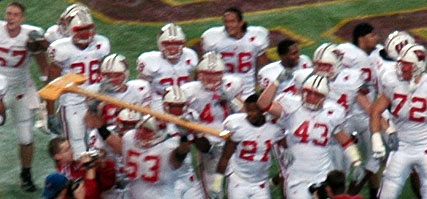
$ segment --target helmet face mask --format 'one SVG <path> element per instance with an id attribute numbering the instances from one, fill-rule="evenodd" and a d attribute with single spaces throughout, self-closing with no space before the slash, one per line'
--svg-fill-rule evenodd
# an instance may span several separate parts
<path id="1" fill-rule="evenodd" d="M 163 105 L 165 112 L 178 116 L 182 115 L 186 112 L 188 103 L 188 99 L 186 95 L 179 86 L 175 85 L 166 88 L 165 93 L 163 97 Z"/>
<path id="2" fill-rule="evenodd" d="M 210 90 L 217 90 L 221 84 L 225 68 L 224 62 L 222 60 L 221 55 L 215 53 L 215 52 L 211 51 L 204 54 L 202 59 L 198 65 L 197 64 L 198 75 L 198 79 L 203 83 L 204 87 Z"/>
<path id="3" fill-rule="evenodd" d="M 102 77 L 102 81 L 105 91 L 110 92 L 116 92 L 120 90 L 126 83 L 128 79 L 129 76 L 128 63 L 126 59 L 123 55 L 117 54 L 112 54 L 108 56 L 102 61 L 102 63 L 100 69 L 100 70 Z"/>
<path id="4" fill-rule="evenodd" d="M 68 6 L 65 11 L 61 14 L 59 19 L 57 23 L 59 27 L 59 31 L 65 36 L 68 37 L 72 35 L 71 29 L 67 26 L 69 26 L 72 19 L 78 12 L 85 12 L 85 14 L 90 15 L 90 11 L 89 10 L 86 6 L 79 4 L 71 4 L 73 5 Z"/>
<path id="5" fill-rule="evenodd" d="M 141 113 L 128 109 L 122 109 L 119 113 L 117 117 L 116 124 L 116 131 L 122 136 L 124 132 L 135 128 L 136 124 L 141 120 Z"/>
<path id="6" fill-rule="evenodd" d="M 180 58 L 183 53 L 183 51 L 185 40 L 185 35 L 183 32 L 181 27 L 172 23 L 169 23 L 162 27 L 160 32 L 158 36 L 158 42 L 157 40 L 158 47 L 164 57 L 169 60 L 175 60 Z"/>
<path id="7" fill-rule="evenodd" d="M 72 38 L 74 43 L 81 45 L 87 45 L 92 42 L 96 32 L 94 23 L 90 14 L 86 12 L 76 12 L 72 17 L 72 18 L 69 25 L 69 32 L 72 33 Z"/>
<path id="8" fill-rule="evenodd" d="M 220 86 L 221 85 L 224 72 L 216 72 L 204 71 L 200 71 L 198 77 L 199 80 L 203 83 L 204 87 L 210 90 L 218 90 L 218 89 Z"/>
<path id="9" fill-rule="evenodd" d="M 303 84 L 303 86 L 301 91 L 302 95 L 303 106 L 311 110 L 317 110 L 321 108 L 329 92 L 328 81 L 326 77 L 319 75 L 311 75 Z"/>
<path id="10" fill-rule="evenodd" d="M 409 44 L 405 46 L 404 46 L 402 50 L 400 51 L 399 56 L 397 59 L 397 63 L 396 65 L 397 69 L 396 71 L 399 78 L 400 79 L 406 81 L 410 81 L 414 79 L 414 78 L 424 72 L 426 68 L 426 52 L 424 47 L 420 45 L 416 44 Z"/>
<path id="11" fill-rule="evenodd" d="M 343 58 L 343 53 L 339 50 L 338 50 L 336 45 L 331 43 L 324 43 L 316 49 L 313 59 L 314 64 L 314 68 L 316 72 L 320 71 L 319 75 L 320 74 L 329 78 L 332 79 L 336 76 L 341 68 L 341 62 Z"/>
<path id="12" fill-rule="evenodd" d="M 135 138 L 137 140 L 140 147 L 147 148 L 151 147 L 165 140 L 167 135 L 166 130 L 166 123 L 162 121 L 158 120 L 150 115 L 145 115 L 141 121 L 137 124 Z"/>

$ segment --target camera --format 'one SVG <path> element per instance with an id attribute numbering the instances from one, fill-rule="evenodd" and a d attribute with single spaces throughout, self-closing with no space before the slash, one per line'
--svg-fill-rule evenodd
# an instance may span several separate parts
<path id="1" fill-rule="evenodd" d="M 91 168 L 96 164 L 94 164 L 96 160 L 98 160 L 100 156 L 100 151 L 98 150 L 89 150 L 91 151 L 84 152 L 80 154 L 80 158 L 85 156 L 89 156 L 90 157 L 90 161 L 83 163 L 83 166 L 87 168 Z"/>
<path id="2" fill-rule="evenodd" d="M 314 195 L 315 194 L 316 194 L 318 199 L 329 199 L 329 195 L 328 197 L 325 187 L 326 189 L 326 182 L 321 182 L 319 183 L 314 183 L 310 185 L 308 189 L 310 194 Z"/>
<path id="3" fill-rule="evenodd" d="M 74 195 L 74 191 L 78 188 L 80 184 L 83 180 L 82 178 L 80 178 L 73 180 L 69 180 L 67 186 L 66 185 L 67 191 L 67 196 L 72 197 Z"/>

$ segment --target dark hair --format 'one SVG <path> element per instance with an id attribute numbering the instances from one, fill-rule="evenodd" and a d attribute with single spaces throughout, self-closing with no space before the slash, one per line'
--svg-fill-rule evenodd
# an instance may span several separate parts
<path id="1" fill-rule="evenodd" d="M 353 31 L 353 44 L 357 46 L 359 45 L 358 41 L 359 37 L 362 37 L 368 34 L 373 32 L 374 28 L 371 24 L 364 22 L 363 22 L 356 25 Z"/>
<path id="2" fill-rule="evenodd" d="M 12 2 L 8 4 L 7 7 L 14 6 L 19 8 L 22 12 L 24 14 L 26 9 L 24 5 L 18 2 Z"/>
<path id="3" fill-rule="evenodd" d="M 341 172 L 343 171 L 336 170 L 332 170 L 334 171 L 329 172 L 325 181 L 326 185 L 328 185 L 331 189 L 334 195 L 345 193 L 345 173 Z"/>
<path id="4" fill-rule="evenodd" d="M 59 136 L 60 137 L 56 137 L 50 140 L 48 144 L 48 152 L 49 154 L 53 159 L 54 155 L 55 155 L 59 153 L 60 149 L 60 145 L 65 142 L 67 141 L 67 139 Z"/>
<path id="5" fill-rule="evenodd" d="M 230 12 L 235 13 L 239 21 L 243 21 L 243 15 L 241 10 L 239 9 L 241 8 L 235 7 L 230 7 L 226 9 L 223 13 L 224 14 Z M 242 27 L 242 31 L 245 32 L 246 32 L 248 24 L 246 23 L 248 22 L 244 22 L 244 25 Z"/>
<path id="6" fill-rule="evenodd" d="M 278 45 L 277 48 L 277 53 L 280 55 L 286 55 L 289 51 L 289 47 L 297 43 L 295 40 L 288 38 L 281 40 Z"/>
<path id="7" fill-rule="evenodd" d="M 245 104 L 256 103 L 259 97 L 259 95 L 257 94 L 253 94 L 246 98 L 245 102 L 244 100 Z"/>

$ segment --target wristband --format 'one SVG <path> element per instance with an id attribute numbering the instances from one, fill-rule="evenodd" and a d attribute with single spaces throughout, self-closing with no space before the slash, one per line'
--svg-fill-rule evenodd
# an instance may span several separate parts
<path id="1" fill-rule="evenodd" d="M 111 132 L 108 130 L 106 125 L 103 126 L 99 128 L 98 127 L 98 132 L 104 141 L 105 140 L 111 135 Z"/>
<path id="2" fill-rule="evenodd" d="M 276 80 L 274 81 L 273 82 L 273 86 L 274 84 L 277 88 L 280 84 L 281 83 L 277 80 Z"/>
<path id="3" fill-rule="evenodd" d="M 175 157 L 177 160 L 182 162 L 186 157 L 187 155 L 187 153 L 182 154 L 176 151 L 174 155 L 175 155 Z"/>

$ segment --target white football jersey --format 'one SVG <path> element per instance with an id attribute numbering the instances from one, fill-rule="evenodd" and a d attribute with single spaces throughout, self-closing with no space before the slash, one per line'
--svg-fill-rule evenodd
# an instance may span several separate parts
<path id="1" fill-rule="evenodd" d="M 192 157 L 191 153 L 188 153 L 181 167 L 177 169 L 176 174 L 177 172 L 177 178 L 180 179 L 190 179 L 192 176 L 194 179 L 195 173 L 194 173 Z M 167 128 L 168 136 L 169 134 L 171 140 L 175 141 L 175 147 L 178 147 L 180 143 L 180 136 L 181 132 L 180 132 L 179 128 L 176 127 L 176 124 L 172 123 L 167 123 Z"/>
<path id="2" fill-rule="evenodd" d="M 367 53 L 355 45 L 351 43 L 345 43 L 337 46 L 344 54 L 342 62 L 343 66 L 349 68 L 353 68 L 361 70 L 363 73 L 363 77 L 365 81 L 364 86 L 366 88 L 370 91 L 367 95 L 372 102 L 375 98 L 377 94 L 376 83 L 376 77 L 375 62 L 374 64 L 375 59 L 371 59 Z M 364 110 L 357 102 L 352 109 L 352 115 L 366 115 Z"/>
<path id="3" fill-rule="evenodd" d="M 219 27 L 214 27 L 207 30 L 201 35 L 203 52 L 214 51 L 221 54 L 226 67 L 226 72 L 239 77 L 244 80 L 244 96 L 247 96 L 254 92 L 256 82 L 256 78 L 255 74 L 257 57 L 263 54 L 269 45 L 269 34 L 268 30 L 260 26 L 249 26 L 243 37 L 237 40 L 229 36 L 223 25 Z"/>
<path id="4" fill-rule="evenodd" d="M 103 58 L 110 53 L 110 45 L 109 41 L 106 37 L 99 35 L 95 35 L 93 40 L 88 47 L 82 50 L 73 44 L 71 36 L 69 37 L 57 40 L 51 44 L 48 49 L 48 53 L 51 61 L 55 63 L 62 68 L 62 75 L 70 73 L 82 74 L 88 77 L 88 80 L 81 86 L 86 87 L 91 84 L 99 82 L 101 80 L 100 71 L 100 64 Z M 68 105 L 79 104 L 85 100 L 84 96 L 72 93 L 65 93 L 60 98 L 60 103 L 63 105 Z"/>
<path id="5" fill-rule="evenodd" d="M 3 98 L 5 95 L 7 91 L 8 85 L 7 78 L 3 75 L 0 74 L 0 100 L 3 99 Z"/>
<path id="6" fill-rule="evenodd" d="M 199 118 L 200 122 L 214 128 L 223 129 L 222 123 L 225 119 L 231 112 L 229 105 L 225 100 L 221 99 L 222 92 L 227 92 L 228 96 L 240 97 L 243 91 L 241 85 L 243 84 L 241 79 L 230 75 L 225 75 L 222 80 L 221 90 L 215 91 L 210 90 L 206 89 L 200 81 L 195 81 L 187 83 L 181 86 L 181 88 L 185 93 L 189 100 L 189 107 L 194 110 L 199 114 Z"/>
<path id="7" fill-rule="evenodd" d="M 258 73 L 258 84 L 261 89 L 265 89 L 269 85 L 276 80 L 278 76 L 283 70 L 285 66 L 283 66 L 280 60 L 275 62 L 274 62 L 267 65 L 261 68 Z M 295 71 L 307 68 L 311 68 L 312 67 L 312 63 L 309 57 L 305 55 L 300 55 L 298 65 L 293 68 L 289 69 L 287 68 L 289 74 L 291 74 L 288 79 L 284 81 L 279 85 L 278 90 L 276 94 L 277 95 L 284 92 L 290 92 L 295 94 L 297 90 L 298 89 L 294 86 L 290 85 L 290 83 L 293 77 L 293 75 Z"/>
<path id="8" fill-rule="evenodd" d="M 183 53 L 179 61 L 175 64 L 171 64 L 167 59 L 163 58 L 161 51 L 154 51 L 143 53 L 138 57 L 137 62 L 137 69 L 141 75 L 150 79 L 152 90 L 153 95 L 153 99 L 151 107 L 158 111 L 163 111 L 162 101 L 162 97 L 166 88 L 172 85 L 181 85 L 189 81 L 191 73 L 192 73 L 198 63 L 198 58 L 196 53 L 192 49 L 188 48 L 184 48 Z"/>
<path id="9" fill-rule="evenodd" d="M 67 37 L 67 36 L 62 33 L 59 29 L 59 25 L 55 24 L 48 28 L 45 34 L 44 35 L 45 39 L 50 43 L 51 43 L 59 39 L 61 39 Z"/>
<path id="10" fill-rule="evenodd" d="M 247 115 L 246 113 L 238 113 L 228 116 L 224 122 L 224 128 L 232 132 L 231 140 L 238 143 L 235 153 L 231 158 L 230 163 L 231 170 L 232 170 L 240 177 L 250 182 L 256 183 L 264 181 L 268 179 L 269 170 L 271 163 L 271 159 L 272 159 L 270 151 L 274 143 L 284 136 L 283 132 L 279 126 L 270 122 L 268 122 L 259 127 L 254 126 L 246 119 Z"/>
<path id="11" fill-rule="evenodd" d="M 286 127 L 288 131 L 287 138 L 288 149 L 295 158 L 291 168 L 313 172 L 322 172 L 326 175 L 329 170 L 332 167 L 328 149 L 328 144 L 331 139 L 331 136 L 339 130 L 345 121 L 345 111 L 343 107 L 330 100 L 326 100 L 320 110 L 316 111 L 309 110 L 302 105 L 302 100 L 300 95 L 292 95 L 284 93 L 278 97 L 277 102 L 282 106 L 282 114 L 277 123 Z"/>
<path id="12" fill-rule="evenodd" d="M 131 81 L 126 82 L 127 88 L 124 92 L 111 92 L 104 93 L 114 98 L 130 103 L 143 106 L 149 106 L 151 102 L 151 90 L 149 82 L 141 79 L 129 80 Z M 116 106 L 112 104 L 106 104 L 103 108 L 102 113 L 106 124 L 111 125 L 115 125 L 116 121 L 118 115 L 122 108 Z M 100 88 L 100 84 L 93 84 L 88 87 L 88 90 L 98 92 Z"/>
<path id="13" fill-rule="evenodd" d="M 0 21 L 0 74 L 4 75 L 7 79 L 9 85 L 16 85 L 20 86 L 25 85 L 28 80 L 31 79 L 31 74 L 29 70 L 29 66 L 31 61 L 31 54 L 26 48 L 26 44 L 28 37 L 29 32 L 34 30 L 40 32 L 42 35 L 44 31 L 39 27 L 28 25 L 22 24 L 20 32 L 16 37 L 12 38 L 10 37 L 6 27 L 5 27 L 7 23 L 4 21 Z"/>
<path id="14" fill-rule="evenodd" d="M 363 77 L 361 71 L 358 69 L 346 68 L 342 68 L 337 75 L 332 81 L 329 81 L 329 87 L 330 91 L 328 95 L 328 98 L 334 101 L 339 104 L 345 108 L 346 112 L 350 112 L 353 104 L 357 103 L 356 98 L 360 89 L 364 83 Z"/>
<path id="15" fill-rule="evenodd" d="M 170 164 L 170 157 L 172 152 L 176 147 L 176 141 L 172 139 L 168 139 L 154 146 L 147 148 L 139 147 L 138 141 L 135 137 L 135 130 L 131 130 L 124 135 L 122 140 L 123 142 L 123 147 L 122 152 L 124 157 L 127 174 L 131 181 L 129 185 L 131 198 L 138 199 L 152 198 L 153 199 L 166 199 L 177 198 L 174 191 L 175 181 L 177 176 L 176 171 Z"/>
<path id="16" fill-rule="evenodd" d="M 384 76 L 384 94 L 387 96 L 391 103 L 391 107 L 390 111 L 393 116 L 393 121 L 396 127 L 398 133 L 399 141 L 405 144 L 425 146 L 427 143 L 427 124 L 426 120 L 427 114 L 427 74 L 423 73 L 420 81 L 416 86 L 415 90 L 411 91 L 409 85 L 409 81 L 400 81 L 395 71 L 388 71 Z"/>

